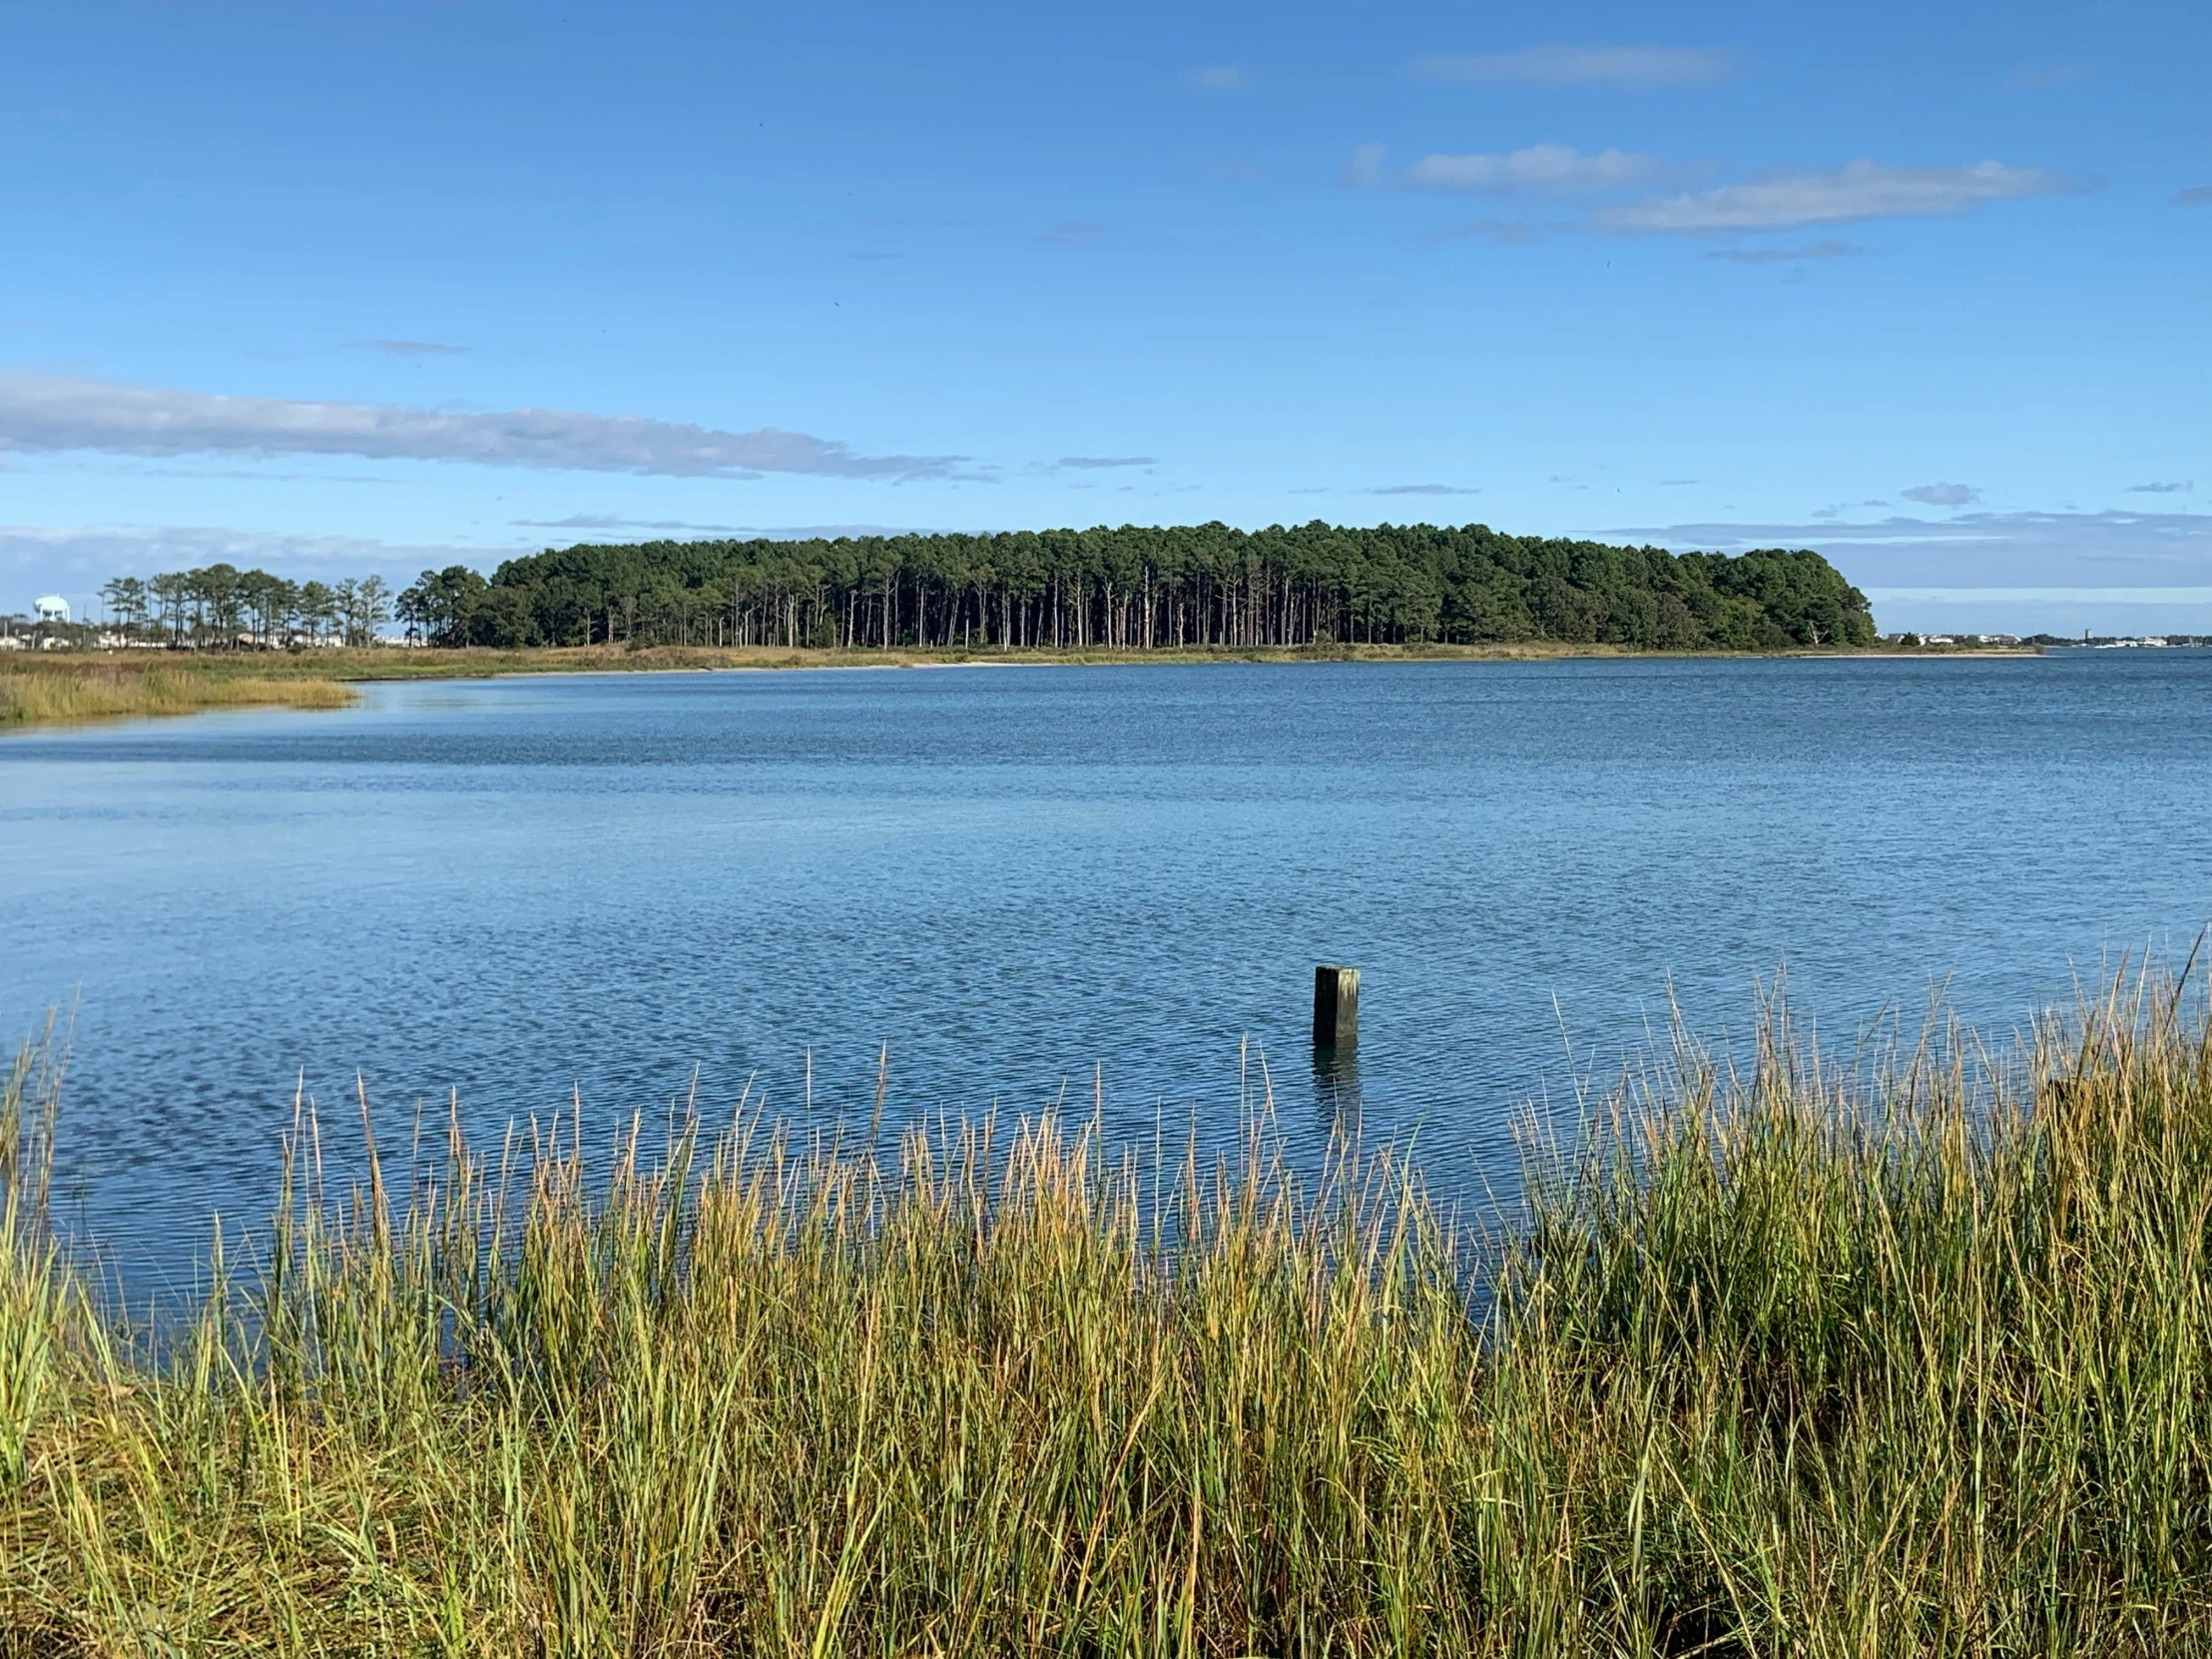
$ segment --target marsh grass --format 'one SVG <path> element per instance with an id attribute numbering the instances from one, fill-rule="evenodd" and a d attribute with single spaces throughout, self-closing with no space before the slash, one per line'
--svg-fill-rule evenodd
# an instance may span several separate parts
<path id="1" fill-rule="evenodd" d="M 27 1054 L 9 1086 L 5 1279 L 0 1279 L 0 1629 L 17 1652 L 640 1654 L 2147 1654 L 2204 1650 L 2212 1633 L 2211 1055 L 2201 1007 L 2144 978 L 1994 1063 L 1961 1036 L 1847 1076 L 1776 1022 L 1740 1072 L 1683 1047 L 1668 1071 L 1629 1088 L 1567 1149 L 1533 1152 L 1524 1206 L 1478 1236 L 1457 1232 L 1388 1159 L 1350 1157 L 1302 1184 L 1256 1139 L 1237 1168 L 1110 1159 L 1080 1123 L 942 1123 L 883 1151 L 803 1143 L 767 1124 L 630 1126 L 595 1180 L 572 1119 L 479 1155 L 449 1129 L 441 1154 L 323 1193 L 314 1123 L 301 1116 L 275 1225 L 251 1265 L 219 1239 L 202 1315 L 157 1357 L 128 1341 L 40 1222 L 38 1192 L 57 1074 Z"/>
<path id="2" fill-rule="evenodd" d="M 33 725 L 78 724 L 137 717 L 180 715 L 221 708 L 278 706 L 305 709 L 335 709 L 353 702 L 357 694 L 332 680 L 310 676 L 245 673 L 230 665 L 178 662 L 163 655 L 151 663 L 86 656 L 19 653 L 0 659 L 0 729 Z"/>
<path id="3" fill-rule="evenodd" d="M 1626 647 L 1533 642 L 1523 644 L 1214 648 L 1175 651 L 1029 650 L 1006 652 L 866 648 L 838 650 L 658 646 L 408 649 L 388 647 L 255 652 L 122 650 L 96 653 L 0 652 L 0 729 L 194 713 L 255 705 L 330 710 L 355 701 L 355 682 L 614 672 L 676 672 L 974 665 L 1151 666 L 1258 663 L 1506 661 L 1636 655 Z"/>
<path id="4" fill-rule="evenodd" d="M 254 705 L 327 709 L 350 703 L 354 682 L 576 673 L 1037 664 L 1068 666 L 1270 663 L 1499 661 L 1634 655 L 1624 647 L 1537 642 L 1486 646 L 1356 646 L 1194 649 L 1181 651 L 1031 650 L 986 653 L 949 650 L 812 649 L 645 646 L 420 649 L 390 647 L 252 652 L 124 650 L 89 653 L 30 651 L 0 653 L 0 730 L 34 724 L 76 723 Z"/>

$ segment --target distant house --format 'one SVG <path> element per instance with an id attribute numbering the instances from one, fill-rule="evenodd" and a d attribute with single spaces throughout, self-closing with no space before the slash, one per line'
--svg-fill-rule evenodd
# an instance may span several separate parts
<path id="1" fill-rule="evenodd" d="M 34 612 L 37 623 L 68 623 L 71 619 L 71 610 L 65 598 L 55 593 L 38 597 L 34 603 Z"/>

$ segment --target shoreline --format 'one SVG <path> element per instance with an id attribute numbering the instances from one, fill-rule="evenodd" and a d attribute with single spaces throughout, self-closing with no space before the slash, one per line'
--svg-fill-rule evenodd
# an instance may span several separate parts
<path id="1" fill-rule="evenodd" d="M 225 653 L 147 649 L 0 655 L 0 733 L 254 707 L 342 708 L 358 698 L 350 687 L 370 683 L 626 673 L 720 673 L 901 669 L 1492 663 L 1579 661 L 1785 659 L 1897 661 L 2026 659 L 2044 654 L 2031 648 L 1920 652 L 1805 648 L 1782 651 L 1652 651 L 1598 644 L 1523 642 L 1510 644 L 1124 651 L 993 653 L 699 647 L 561 647 L 514 650 L 379 647 L 291 652 Z"/>

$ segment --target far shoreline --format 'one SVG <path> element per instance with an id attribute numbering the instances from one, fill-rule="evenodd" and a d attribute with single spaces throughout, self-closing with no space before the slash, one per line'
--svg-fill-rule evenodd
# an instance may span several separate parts
<path id="1" fill-rule="evenodd" d="M 379 683 L 658 673 L 753 673 L 824 670 L 1372 664 L 1532 663 L 1577 661 L 1870 660 L 1884 661 L 2026 660 L 2048 654 L 2040 647 L 1893 650 L 1810 647 L 1757 651 L 1658 651 L 1602 644 L 1522 642 L 1481 645 L 1267 647 L 1192 650 L 992 652 L 658 646 L 495 648 L 398 646 L 227 652 L 147 648 L 0 653 L 0 732 L 259 707 L 339 708 L 355 700 L 352 686 Z"/>

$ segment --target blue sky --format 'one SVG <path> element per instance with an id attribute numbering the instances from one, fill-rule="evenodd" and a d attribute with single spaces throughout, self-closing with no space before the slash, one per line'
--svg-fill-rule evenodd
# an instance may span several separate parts
<path id="1" fill-rule="evenodd" d="M 1884 625 L 2212 628 L 2211 8 L 2185 5 L 1557 6 L 1525 10 L 1409 3 L 1065 8 L 400 3 L 80 4 L 15 10 L 0 88 L 0 604 L 217 558 L 321 576 L 475 563 L 570 540 L 849 527 L 984 529 L 1109 522 L 1442 521 L 1688 546 L 1815 545 L 1875 594 Z"/>

